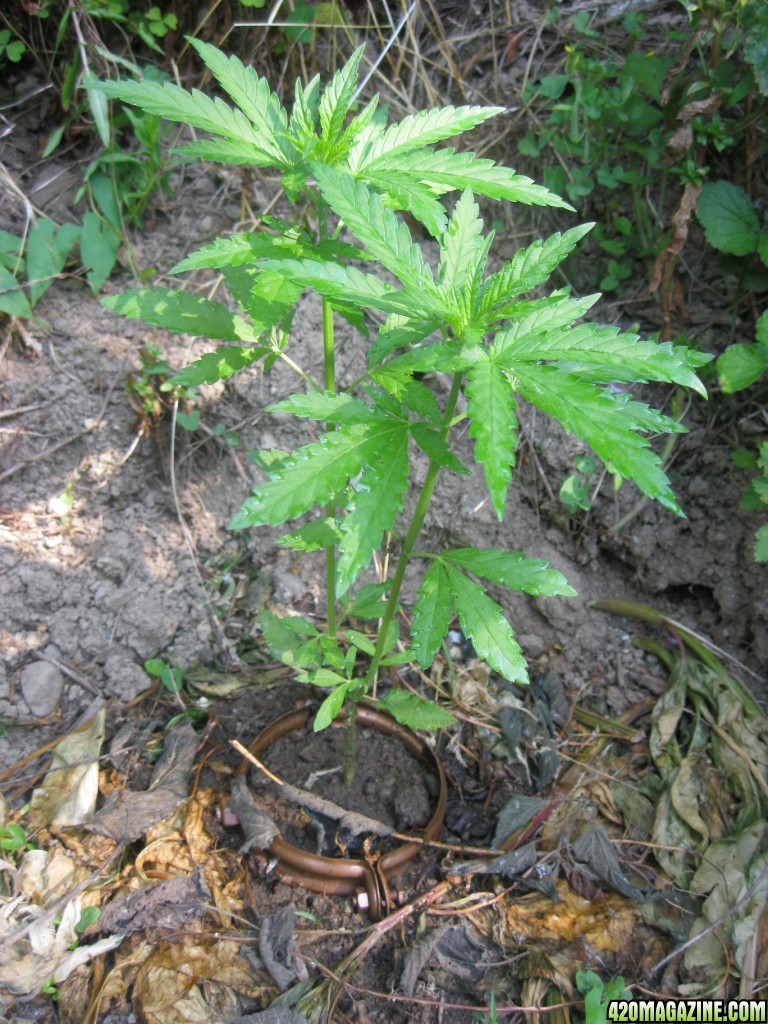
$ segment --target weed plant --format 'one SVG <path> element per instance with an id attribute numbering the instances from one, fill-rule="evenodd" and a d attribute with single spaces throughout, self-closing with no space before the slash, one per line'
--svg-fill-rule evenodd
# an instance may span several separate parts
<path id="1" fill-rule="evenodd" d="M 681 424 L 633 397 L 623 385 L 654 380 L 704 391 L 695 370 L 710 358 L 685 348 L 649 342 L 615 328 L 580 321 L 598 297 L 574 298 L 563 289 L 532 296 L 592 226 L 582 225 L 529 244 L 495 271 L 488 265 L 494 232 L 486 232 L 475 197 L 569 209 L 560 197 L 494 161 L 438 145 L 502 113 L 501 108 L 468 106 L 423 110 L 390 125 L 378 109 L 378 98 L 359 106 L 357 80 L 362 48 L 321 88 L 318 78 L 295 84 L 295 99 L 289 111 L 254 70 L 210 45 L 190 41 L 234 106 L 219 97 L 147 80 L 99 84 L 104 95 L 214 135 L 185 145 L 185 158 L 278 169 L 289 202 L 313 212 L 307 223 L 262 216 L 264 230 L 221 237 L 186 257 L 172 272 L 213 268 L 223 275 L 235 307 L 169 288 L 137 288 L 104 300 L 107 308 L 161 327 L 213 339 L 220 345 L 177 374 L 173 383 L 189 387 L 219 381 L 260 362 L 267 371 L 280 359 L 296 371 L 299 390 L 270 409 L 308 421 L 319 436 L 293 451 L 269 449 L 254 456 L 264 477 L 231 522 L 231 528 L 288 527 L 277 543 L 299 550 L 325 552 L 327 621 L 324 629 L 298 616 L 261 615 L 262 630 L 273 651 L 298 671 L 298 678 L 325 692 L 313 726 L 322 730 L 347 706 L 347 778 L 355 769 L 355 709 L 360 699 L 377 700 L 400 721 L 417 728 L 438 728 L 451 720 L 446 710 L 401 688 L 379 696 L 375 682 L 381 665 L 416 663 L 428 670 L 454 617 L 490 668 L 515 684 L 527 682 L 526 664 L 510 623 L 485 586 L 492 584 L 535 595 L 572 596 L 574 591 L 560 573 L 518 551 L 487 549 L 418 550 L 418 540 L 440 473 L 469 474 L 453 447 L 457 425 L 468 429 L 493 508 L 501 520 L 515 460 L 518 403 L 528 401 L 589 445 L 597 456 L 669 510 L 682 514 L 648 435 L 685 430 Z M 322 296 L 323 379 L 313 380 L 290 338 L 296 302 L 306 289 Z M 337 381 L 333 327 L 340 316 L 356 327 L 367 354 L 366 371 L 354 382 Z M 405 507 L 413 510 L 398 536 L 399 555 L 391 578 L 367 585 L 363 574 Z M 410 640 L 403 651 L 397 618 L 406 566 L 416 558 L 426 566 L 412 611 Z M 435 273 L 398 211 L 405 211 L 423 226 L 438 252 Z M 418 484 L 409 467 L 414 448 L 429 460 L 424 481 Z M 386 317 L 378 330 L 372 329 L 369 310 Z M 438 375 L 448 383 L 444 392 L 429 383 Z M 368 633 L 357 627 L 365 618 L 377 623 Z"/>

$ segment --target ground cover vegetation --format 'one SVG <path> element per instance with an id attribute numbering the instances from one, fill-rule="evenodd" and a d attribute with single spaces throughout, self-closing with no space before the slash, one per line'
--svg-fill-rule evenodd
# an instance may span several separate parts
<path id="1" fill-rule="evenodd" d="M 125 387 L 146 435 L 166 418 L 194 433 L 201 426 L 196 391 L 250 369 L 290 366 L 301 388 L 270 408 L 308 425 L 307 443 L 252 453 L 262 479 L 230 525 L 234 529 L 281 527 L 280 546 L 325 560 L 325 621 L 262 609 L 258 621 L 267 650 L 321 695 L 316 727 L 328 726 L 342 706 L 373 699 L 416 729 L 440 729 L 469 715 L 503 764 L 525 763 L 529 786 L 501 807 L 487 856 L 450 867 L 478 899 L 455 897 L 443 906 L 475 929 L 414 933 L 398 986 L 413 1012 L 438 1012 L 434 985 L 448 987 L 495 1021 L 528 1006 L 566 1018 L 575 1002 L 590 1024 L 604 1019 L 606 1001 L 649 990 L 682 995 L 752 995 L 765 973 L 758 938 L 765 921 L 765 719 L 760 707 L 696 634 L 648 608 L 605 604 L 606 610 L 637 616 L 674 637 L 674 645 L 643 641 L 670 671 L 667 692 L 616 722 L 579 707 L 563 717 L 560 766 L 549 776 L 551 732 L 526 746 L 524 723 L 559 703 L 514 688 L 529 681 L 525 660 L 499 595 L 505 586 L 532 596 L 573 596 L 565 576 L 520 551 L 472 547 L 421 550 L 417 542 L 439 476 L 469 471 L 456 439 L 465 430 L 496 516 L 503 517 L 519 436 L 520 406 L 528 402 L 592 449 L 576 458 L 559 494 L 573 521 L 590 514 L 604 480 L 632 479 L 643 495 L 679 514 L 668 463 L 684 424 L 684 389 L 709 390 L 711 404 L 733 403 L 732 422 L 765 424 L 765 219 L 758 169 L 765 157 L 768 17 L 759 3 L 687 5 L 664 29 L 631 8 L 613 35 L 593 12 L 552 10 L 534 26 L 537 44 L 551 32 L 559 53 L 535 74 L 533 46 L 524 69 L 514 149 L 529 177 L 451 141 L 469 131 L 472 148 L 497 153 L 492 126 L 502 104 L 466 102 L 472 79 L 490 63 L 492 85 L 529 42 L 507 23 L 484 50 L 457 36 L 434 8 L 431 40 L 445 83 L 411 51 L 408 89 L 399 76 L 406 62 L 397 42 L 384 58 L 383 101 L 361 99 L 359 71 L 371 61 L 354 34 L 378 23 L 375 5 L 293 4 L 278 28 L 267 78 L 223 47 L 203 43 L 173 10 L 90 2 L 43 6 L 0 31 L 0 66 L 35 61 L 56 81 L 62 113 L 43 150 L 51 158 L 86 130 L 91 149 L 81 167 L 80 200 L 89 206 L 70 221 L 48 217 L 2 172 L 23 215 L 20 228 L 0 233 L 0 306 L 23 341 L 38 302 L 56 279 L 75 273 L 98 293 L 122 260 L 138 285 L 104 300 L 107 307 L 162 329 L 209 338 L 218 347 L 186 367 L 172 369 L 159 348 L 145 346 Z M 285 987 L 284 1008 L 242 1020 L 337 1020 L 362 997 L 353 984 L 391 929 L 450 892 L 444 880 L 352 949 L 324 981 L 303 978 L 290 952 L 297 922 L 263 916 L 260 975 L 209 936 L 200 917 L 182 942 L 144 943 L 123 956 L 125 923 L 100 885 L 72 898 L 55 918 L 30 902 L 20 923 L 35 927 L 37 962 L 11 929 L 2 989 L 21 997 L 43 992 L 60 1020 L 104 1020 L 130 989 L 134 1008 L 148 1020 L 239 1020 L 234 992 L 264 1007 Z M 153 271 L 131 256 L 131 243 L 174 170 L 198 162 L 236 165 L 244 177 L 275 172 L 289 204 L 280 216 L 256 213 L 252 230 L 218 237 L 184 257 L 173 271 L 220 275 L 230 295 L 218 302 L 181 287 L 148 287 Z M 97 804 L 96 772 L 78 773 L 79 762 L 100 757 L 105 721 L 97 713 L 22 812 L 3 808 L 0 843 L 12 871 L 24 865 L 42 894 L 54 853 L 66 877 L 99 859 L 94 848 L 57 845 L 62 821 L 78 834 Z M 133 934 L 175 902 L 192 899 L 229 925 L 246 909 L 234 898 L 235 850 L 213 855 L 207 791 L 195 789 L 180 821 L 153 834 L 151 871 L 190 879 L 183 893 L 152 891 Z M 732 297 L 733 329 L 708 351 L 675 325 L 681 310 L 686 244 L 697 231 L 724 256 L 721 286 Z M 160 758 L 150 789 L 172 791 L 166 756 L 190 774 L 200 727 L 211 721 L 189 674 L 158 653 L 145 667 L 168 695 L 166 735 L 146 741 L 146 762 Z M 636 330 L 582 322 L 594 300 L 576 296 L 597 287 L 615 297 L 649 277 L 661 309 L 658 337 L 641 341 Z M 743 502 L 755 510 L 768 505 L 768 442 L 730 430 L 736 465 L 756 473 Z M 297 302 L 305 290 L 319 294 L 317 330 L 323 335 L 323 375 L 314 377 L 291 333 Z M 479 935 L 511 958 L 524 940 L 531 951 L 525 971 L 490 972 L 475 992 L 454 959 L 480 958 Z M 368 346 L 365 369 L 350 382 L 337 372 L 335 338 L 340 319 Z M 452 686 L 437 703 L 414 683 L 442 672 L 454 626 L 472 653 L 472 669 L 448 658 Z M 180 87 L 164 60 L 174 43 L 211 72 L 199 91 Z M 656 409 L 636 393 L 648 381 L 672 386 L 665 413 Z M 504 243 L 513 208 L 533 225 L 524 246 Z M 128 887 L 146 882 L 144 853 L 122 861 Z M 403 608 L 401 586 L 411 561 L 422 566 L 412 605 Z M 370 566 L 383 542 L 396 568 L 371 585 Z M 618 835 L 656 859 L 618 862 Z M 497 900 L 488 878 L 528 893 L 524 899 Z M 211 134 L 182 145 L 167 120 Z M 477 662 L 491 681 L 475 705 Z M 105 815 L 100 839 L 127 836 Z M 383 669 L 406 681 L 392 690 L 377 683 Z M 765 526 L 756 534 L 755 559 L 767 559 Z M 569 203 L 597 224 L 573 226 Z M 414 454 L 427 460 L 426 477 L 414 480 Z M 178 984 L 193 956 L 198 982 Z M 575 809 L 586 806 L 600 817 L 586 827 Z M 354 729 L 349 729 L 347 770 L 354 770 Z M 686 897 L 660 901 L 669 884 Z M 599 759 L 606 784 L 588 774 Z M 221 424 L 211 434 L 239 443 Z M 671 434 L 658 455 L 650 441 Z M 737 318 L 751 326 L 735 340 Z"/>

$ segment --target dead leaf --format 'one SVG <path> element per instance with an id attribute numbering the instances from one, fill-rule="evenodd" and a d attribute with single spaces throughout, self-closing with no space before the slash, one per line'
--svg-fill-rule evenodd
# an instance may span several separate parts
<path id="1" fill-rule="evenodd" d="M 293 962 L 295 947 L 293 938 L 296 918 L 293 906 L 286 906 L 278 909 L 275 913 L 262 918 L 259 936 L 259 953 L 267 971 L 281 991 L 285 991 L 298 977 Z"/>
<path id="2" fill-rule="evenodd" d="M 260 850 L 267 850 L 274 839 L 280 836 L 279 828 L 271 817 L 257 805 L 243 776 L 236 776 L 231 780 L 229 809 L 237 816 L 241 828 L 245 836 L 245 840 L 238 850 L 239 854 L 247 854 L 254 846 Z"/>
<path id="3" fill-rule="evenodd" d="M 205 883 L 201 868 L 196 868 L 190 875 L 173 878 L 146 886 L 111 902 L 102 909 L 98 925 L 106 935 L 117 930 L 128 936 L 138 931 L 150 931 L 154 934 L 182 929 L 191 919 L 207 912 L 205 904 L 210 902 L 212 896 Z"/>
<path id="4" fill-rule="evenodd" d="M 83 825 L 93 814 L 98 794 L 99 756 L 104 739 L 105 719 L 104 701 L 99 699 L 91 704 L 70 733 L 54 748 L 51 766 L 40 787 L 34 790 L 28 815 L 29 822 L 34 827 Z"/>
<path id="5" fill-rule="evenodd" d="M 193 927 L 186 930 L 185 941 L 175 944 L 161 942 L 139 968 L 134 982 L 133 1008 L 147 1024 L 229 1024 L 232 1015 L 224 1016 L 220 1011 L 227 989 L 234 990 L 256 1000 L 265 1001 L 276 994 L 275 988 L 259 975 L 241 955 L 238 941 L 224 941 L 202 934 L 202 923 L 194 922 Z"/>
<path id="6" fill-rule="evenodd" d="M 631 884 L 626 877 L 619 864 L 612 842 L 602 826 L 594 825 L 586 830 L 571 847 L 571 854 L 580 869 L 585 872 L 591 880 L 606 886 L 631 899 L 642 901 L 658 897 L 663 894 L 654 891 L 646 892 Z"/>
<path id="7" fill-rule="evenodd" d="M 119 842 L 131 843 L 145 834 L 151 826 L 168 818 L 180 803 L 186 799 L 191 770 L 199 739 L 190 725 L 182 724 L 169 731 L 166 735 L 164 752 L 156 766 L 148 790 L 141 792 L 124 791 L 111 793 L 103 806 L 87 827 L 95 832 L 112 837 Z"/>
<path id="8" fill-rule="evenodd" d="M 91 944 L 69 949 L 79 939 L 74 926 L 79 922 L 84 902 L 78 897 L 71 900 L 61 913 L 60 920 L 56 925 L 53 913 L 27 901 L 22 895 L 6 902 L 0 910 L 0 940 L 4 940 L 3 958 L 0 962 L 0 995 L 23 997 L 35 995 L 52 976 L 58 985 L 82 964 L 118 947 L 124 938 L 121 933 Z M 21 932 L 17 940 L 13 938 L 15 932 Z"/>

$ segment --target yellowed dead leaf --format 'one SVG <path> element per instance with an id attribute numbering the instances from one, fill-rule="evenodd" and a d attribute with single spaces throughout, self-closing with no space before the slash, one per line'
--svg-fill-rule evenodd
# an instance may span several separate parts
<path id="1" fill-rule="evenodd" d="M 548 941 L 566 943 L 578 940 L 587 941 L 599 951 L 617 952 L 627 947 L 641 920 L 632 902 L 618 894 L 610 894 L 595 900 L 587 900 L 575 894 L 566 881 L 560 879 L 556 884 L 558 902 L 539 894 L 505 901 L 501 908 L 500 916 L 494 915 L 495 924 L 493 928 L 494 938 L 506 949 L 515 948 L 524 943 Z"/>
<path id="2" fill-rule="evenodd" d="M 233 990 L 265 1004 L 277 995 L 276 987 L 260 976 L 241 955 L 239 943 L 206 938 L 198 921 L 189 930 L 198 933 L 189 940 L 178 944 L 160 943 L 140 967 L 135 978 L 133 994 L 133 1008 L 147 1024 L 225 1024 L 232 1019 L 221 1012 L 233 1004 L 227 990 Z"/>
<path id="3" fill-rule="evenodd" d="M 45 907 L 52 905 L 74 889 L 89 876 L 89 871 L 57 843 L 53 842 L 47 849 L 29 850 L 23 856 L 20 864 L 17 883 L 19 892 L 26 896 L 30 901 Z"/>
<path id="4" fill-rule="evenodd" d="M 28 818 L 33 827 L 82 825 L 93 815 L 98 791 L 98 759 L 104 739 L 105 711 L 102 701 L 96 701 L 79 720 L 73 731 L 54 748 L 52 764 L 40 787 L 33 792 Z"/>

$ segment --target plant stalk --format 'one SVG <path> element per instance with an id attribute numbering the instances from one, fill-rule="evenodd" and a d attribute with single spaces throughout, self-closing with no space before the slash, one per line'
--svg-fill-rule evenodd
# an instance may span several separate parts
<path id="1" fill-rule="evenodd" d="M 366 678 L 366 689 L 373 683 L 384 652 L 385 645 L 391 623 L 394 617 L 406 569 L 415 544 L 427 513 L 441 465 L 431 460 L 411 522 L 408 529 L 392 581 L 390 595 L 380 625 L 377 641 Z M 454 376 L 446 408 L 441 431 L 442 440 L 446 440 L 449 433 L 464 374 L 457 372 Z"/>
<path id="2" fill-rule="evenodd" d="M 323 296 L 322 311 L 324 368 L 324 384 L 326 391 L 335 393 L 336 387 L 333 311 L 330 301 Z M 328 632 L 331 637 L 336 636 L 336 555 L 335 546 L 326 548 L 326 587 Z M 326 511 L 331 518 L 334 514 L 334 510 L 330 505 Z"/>

